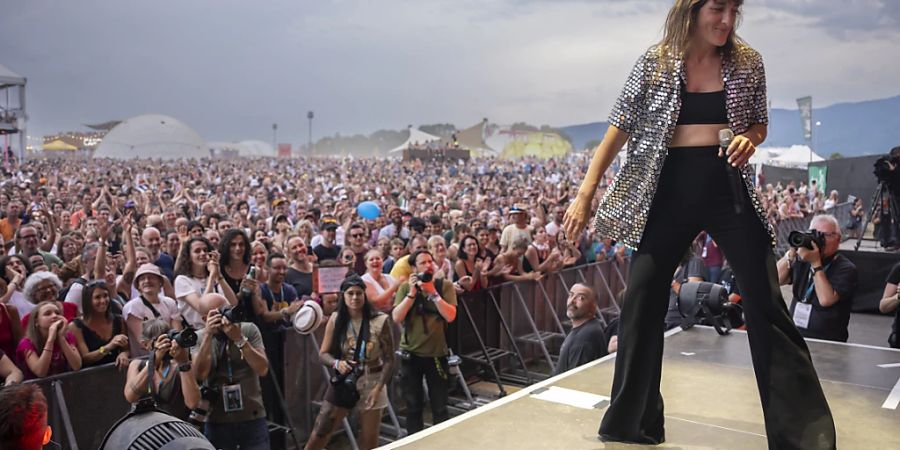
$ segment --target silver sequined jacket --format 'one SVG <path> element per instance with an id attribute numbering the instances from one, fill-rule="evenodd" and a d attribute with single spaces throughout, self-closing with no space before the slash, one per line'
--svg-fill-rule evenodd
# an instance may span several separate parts
<path id="1" fill-rule="evenodd" d="M 654 46 L 638 59 L 609 117 L 609 123 L 630 135 L 627 145 L 627 159 L 603 198 L 594 220 L 595 230 L 602 236 L 611 238 L 632 248 L 638 248 L 646 223 L 659 178 L 681 107 L 680 86 L 686 75 L 682 60 L 670 55 L 672 71 L 662 69 L 664 60 L 660 50 Z M 768 124 L 765 72 L 761 56 L 750 47 L 738 44 L 731 54 L 723 60 L 722 74 L 726 93 L 726 105 L 728 121 L 735 134 L 744 133 L 752 124 Z M 753 171 L 748 164 L 742 170 L 745 186 L 758 216 L 775 246 L 775 231 L 769 223 L 753 185 Z"/>

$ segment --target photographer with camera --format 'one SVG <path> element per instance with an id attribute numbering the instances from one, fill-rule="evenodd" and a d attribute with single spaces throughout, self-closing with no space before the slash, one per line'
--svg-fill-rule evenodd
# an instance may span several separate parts
<path id="1" fill-rule="evenodd" d="M 335 427 L 355 407 L 359 407 L 360 436 L 359 443 L 361 449 L 370 449 L 377 446 L 381 416 L 389 401 L 385 389 L 393 373 L 394 363 L 392 330 L 387 315 L 376 310 L 367 299 L 365 282 L 358 275 L 352 274 L 341 283 L 341 297 L 336 314 L 332 314 L 327 324 L 319 355 L 322 363 L 331 368 L 332 376 L 323 404 L 315 423 L 315 427 L 305 449 L 323 449 Z"/>
<path id="2" fill-rule="evenodd" d="M 423 430 L 422 412 L 424 407 L 423 376 L 428 384 L 429 402 L 431 406 L 434 424 L 441 422 L 448 418 L 447 402 L 448 398 L 448 372 L 446 330 L 447 324 L 456 320 L 457 302 L 455 288 L 450 281 L 434 279 L 434 259 L 428 251 L 421 250 L 410 254 L 409 259 L 416 271 L 400 287 L 396 295 L 392 315 L 394 321 L 401 326 L 402 330 L 399 354 L 401 358 L 401 381 L 403 388 L 403 397 L 406 404 L 407 429 L 410 434 Z"/>
<path id="3" fill-rule="evenodd" d="M 856 267 L 850 260 L 837 252 L 841 239 L 840 227 L 835 217 L 831 215 L 817 215 L 811 221 L 809 231 L 804 232 L 792 231 L 788 239 L 791 249 L 776 263 L 780 285 L 792 284 L 793 299 L 791 303 L 790 312 L 795 324 L 804 337 L 846 342 L 848 338 L 848 326 L 852 301 L 858 282 L 858 275 Z"/>
<path id="4" fill-rule="evenodd" d="M 268 374 L 268 363 L 260 331 L 254 323 L 244 321 L 242 307 L 227 306 L 207 312 L 206 328 L 198 332 L 199 343 L 192 350 L 197 379 L 203 381 L 201 389 L 201 405 L 206 407 L 192 415 L 193 420 L 205 423 L 204 434 L 218 449 L 269 450 L 269 440 L 265 409 L 263 403 L 259 378 Z"/>
<path id="5" fill-rule="evenodd" d="M 191 362 L 189 352 L 191 347 L 196 344 L 197 336 L 194 331 L 178 331 L 173 329 L 168 321 L 158 318 L 143 321 L 140 344 L 147 352 L 154 352 L 152 367 L 152 383 L 148 384 L 148 378 L 151 372 L 151 365 L 147 359 L 136 359 L 131 362 L 128 369 L 124 392 L 125 399 L 131 403 L 136 403 L 143 398 L 152 397 L 157 407 L 168 414 L 183 420 L 188 420 L 189 412 L 198 406 L 200 399 L 200 391 Z"/>

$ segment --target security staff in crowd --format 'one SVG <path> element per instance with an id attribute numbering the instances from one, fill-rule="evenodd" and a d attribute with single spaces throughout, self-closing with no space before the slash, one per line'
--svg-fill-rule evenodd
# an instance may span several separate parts
<path id="1" fill-rule="evenodd" d="M 812 250 L 804 247 L 790 249 L 777 263 L 778 276 L 781 285 L 792 284 L 793 299 L 791 303 L 790 312 L 796 326 L 804 337 L 845 342 L 848 340 L 848 326 L 853 297 L 858 283 L 857 267 L 847 258 L 837 253 L 841 240 L 840 225 L 833 215 L 817 215 L 811 220 L 810 229 L 820 231 L 824 236 L 824 245 L 821 249 L 815 241 L 811 242 Z"/>
<path id="2" fill-rule="evenodd" d="M 448 374 L 446 326 L 455 320 L 457 311 L 456 293 L 452 282 L 434 278 L 435 269 L 433 255 L 424 249 L 410 254 L 409 259 L 416 271 L 400 286 L 396 295 L 392 315 L 394 321 L 401 326 L 402 330 L 398 354 L 401 360 L 401 380 L 404 398 L 407 408 L 407 429 L 410 434 L 423 430 L 424 392 L 422 382 L 423 376 L 427 383 L 434 424 L 441 422 L 448 418 L 447 402 L 448 398 Z"/>
<path id="3" fill-rule="evenodd" d="M 590 287 L 581 283 L 575 283 L 570 290 L 567 299 L 567 316 L 572 322 L 572 329 L 565 339 L 562 345 L 557 366 L 553 374 L 559 374 L 607 355 L 608 344 L 601 321 L 597 317 L 597 293 Z"/>

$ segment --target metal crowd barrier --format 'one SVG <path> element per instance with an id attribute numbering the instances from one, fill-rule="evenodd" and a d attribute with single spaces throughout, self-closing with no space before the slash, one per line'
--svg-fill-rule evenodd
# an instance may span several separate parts
<path id="1" fill-rule="evenodd" d="M 618 314 L 616 296 L 626 285 L 628 263 L 612 260 L 565 269 L 548 275 L 538 282 L 511 282 L 459 296 L 457 320 L 448 327 L 448 340 L 453 353 L 462 356 L 461 371 L 466 376 L 478 375 L 481 380 L 497 383 L 502 397 L 507 384 L 527 385 L 552 374 L 564 333 L 572 326 L 566 316 L 567 290 L 576 282 L 586 283 L 599 294 L 598 314 L 604 322 Z M 31 381 L 40 386 L 48 400 L 49 424 L 54 428 L 54 441 L 59 442 L 63 449 L 97 449 L 107 431 L 131 409 L 124 397 L 125 374 L 110 364 Z M 291 329 L 284 332 L 283 387 L 284 400 L 297 438 L 303 443 L 309 436 L 328 381 L 318 357 L 318 344 L 324 335 L 325 326 L 320 326 L 313 336 L 303 336 Z M 391 440 L 402 436 L 397 416 L 405 410 L 395 382 L 387 388 L 393 408 L 386 412 L 381 438 Z M 347 434 L 352 446 L 357 428 L 344 420 L 343 427 L 335 432 Z M 468 408 L 478 406 L 467 390 Z"/>

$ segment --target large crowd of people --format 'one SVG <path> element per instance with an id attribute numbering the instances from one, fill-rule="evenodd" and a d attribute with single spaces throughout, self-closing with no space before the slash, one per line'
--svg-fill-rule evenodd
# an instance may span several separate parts
<path id="1" fill-rule="evenodd" d="M 610 259 L 624 262 L 631 250 L 588 228 L 576 242 L 568 241 L 562 228 L 563 215 L 574 191 L 573 182 L 583 178 L 589 155 L 573 154 L 564 159 L 481 159 L 425 162 L 370 159 L 92 160 L 77 164 L 55 160 L 30 160 L 6 169 L 0 188 L 0 236 L 5 255 L 0 260 L 0 377 L 11 383 L 112 363 L 127 372 L 125 398 L 133 402 L 148 393 L 148 377 L 158 389 L 151 393 L 166 410 L 186 419 L 192 411 L 207 422 L 207 434 L 214 443 L 246 439 L 243 449 L 262 444 L 265 433 L 263 402 L 268 388 L 258 378 L 281 366 L 280 343 L 272 336 L 307 302 L 315 302 L 330 320 L 321 352 L 323 362 L 343 376 L 365 367 L 357 380 L 367 409 L 379 412 L 363 421 L 365 447 L 373 445 L 372 422 L 384 407 L 383 387 L 396 367 L 409 382 L 405 393 L 410 431 L 422 429 L 423 378 L 427 381 L 434 420 L 446 418 L 445 396 L 446 368 L 443 324 L 455 320 L 456 295 L 508 281 L 536 280 L 563 268 Z M 789 184 L 759 189 L 773 221 L 826 211 L 838 201 L 836 191 L 826 197 L 813 186 Z M 342 287 L 342 295 L 320 295 L 313 279 L 315 268 L 341 264 L 360 277 Z M 322 448 L 335 424 L 347 412 L 346 401 L 335 391 L 316 424 L 311 448 Z M 700 237 L 697 249 L 716 282 L 726 263 L 711 239 Z M 373 354 L 361 355 L 345 344 L 363 331 L 355 326 L 364 318 Z M 382 331 L 386 317 L 401 325 L 402 339 L 396 343 Z M 374 201 L 381 211 L 366 219 L 358 204 Z M 614 175 L 612 168 L 599 186 L 604 191 Z M 404 356 L 396 363 L 392 356 L 398 347 Z"/>

